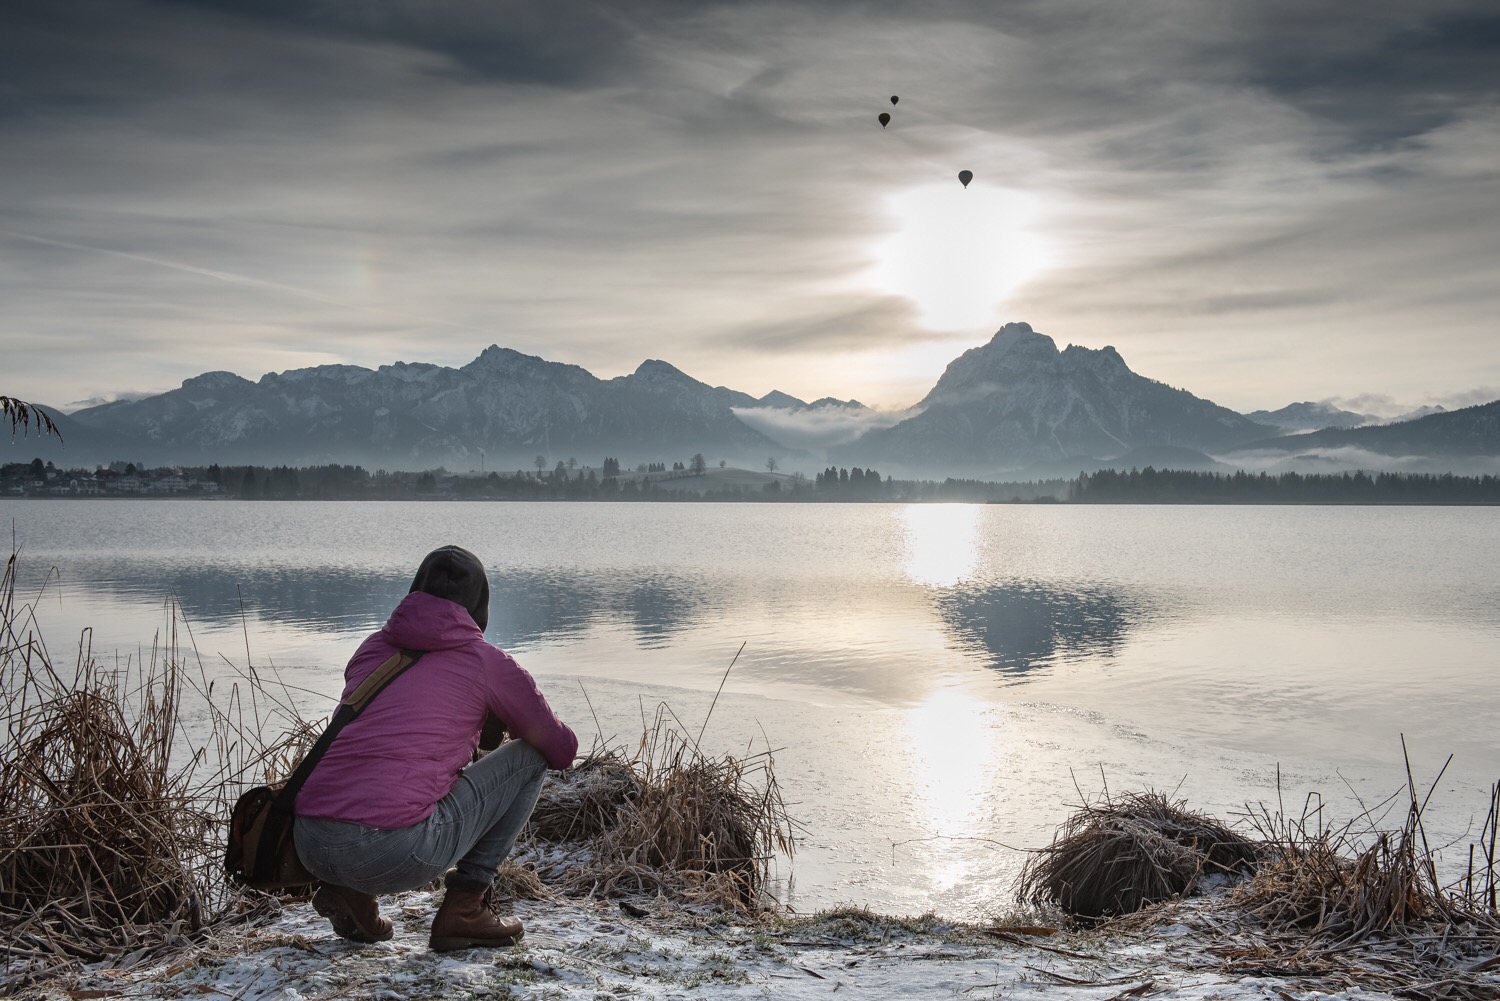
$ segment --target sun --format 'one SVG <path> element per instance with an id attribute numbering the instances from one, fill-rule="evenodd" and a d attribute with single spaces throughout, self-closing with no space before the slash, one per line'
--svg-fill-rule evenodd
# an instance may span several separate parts
<path id="1" fill-rule="evenodd" d="M 906 189 L 888 199 L 887 208 L 896 223 L 895 231 L 875 247 L 875 262 L 867 277 L 882 292 L 907 298 L 917 306 L 920 324 L 933 331 L 966 331 L 993 326 L 1005 301 L 1015 289 L 1045 268 L 1048 256 L 1046 242 L 1034 229 L 1040 214 L 1038 199 L 1026 193 L 974 183 L 965 188 L 955 181 Z"/>

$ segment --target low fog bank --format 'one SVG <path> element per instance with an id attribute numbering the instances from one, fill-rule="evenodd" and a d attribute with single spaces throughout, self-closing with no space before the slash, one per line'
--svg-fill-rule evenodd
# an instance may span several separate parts
<path id="1" fill-rule="evenodd" d="M 1449 473 L 1469 476 L 1500 475 L 1500 456 L 1429 456 L 1419 455 L 1391 456 L 1351 446 L 1315 448 L 1291 454 L 1278 450 L 1262 450 L 1238 452 L 1229 457 L 1215 457 L 1221 467 L 1253 473 L 1279 474 L 1289 472 L 1306 473 L 1385 472 L 1435 474 Z"/>
<path id="2" fill-rule="evenodd" d="M 1500 400 L 1500 386 L 1480 385 L 1467 390 L 1439 394 L 1420 404 L 1401 400 L 1384 393 L 1367 393 L 1351 396 L 1337 396 L 1318 401 L 1320 405 L 1330 406 L 1343 410 L 1364 413 L 1374 418 L 1373 423 L 1393 423 L 1444 410 L 1455 410 Z"/>
<path id="3" fill-rule="evenodd" d="M 954 472 L 953 476 L 969 476 L 989 482 L 1014 482 L 1062 479 L 1069 480 L 1106 470 L 1127 473 L 1133 470 L 1184 471 L 1230 475 L 1242 471 L 1249 474 L 1335 474 L 1353 473 L 1448 474 L 1467 476 L 1500 476 L 1500 456 L 1431 456 L 1415 454 L 1392 456 L 1353 446 L 1315 447 L 1293 453 L 1271 449 L 1235 452 L 1231 455 L 1211 455 L 1184 448 L 1161 446 L 1137 449 L 1117 457 L 1105 459 L 1081 456 L 1029 464 L 1024 467 L 976 472 Z M 890 470 L 899 477 L 931 478 L 930 474 L 911 473 L 894 466 Z"/>
<path id="4" fill-rule="evenodd" d="M 734 414 L 743 424 L 791 449 L 803 449 L 818 452 L 832 446 L 850 443 L 868 431 L 888 428 L 916 415 L 919 411 L 912 409 L 898 411 L 831 405 L 805 408 L 731 408 Z"/>
<path id="5" fill-rule="evenodd" d="M 160 395 L 161 391 L 123 391 L 121 392 L 96 395 L 84 399 L 72 401 L 60 406 L 47 408 L 69 415 L 78 411 L 113 402 L 124 401 L 137 401 Z"/>

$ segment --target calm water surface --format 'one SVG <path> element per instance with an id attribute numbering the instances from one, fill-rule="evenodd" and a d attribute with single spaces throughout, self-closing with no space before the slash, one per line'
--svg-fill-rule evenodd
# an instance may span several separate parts
<path id="1" fill-rule="evenodd" d="M 1023 848 L 1044 845 L 1081 795 L 1142 788 L 1175 790 L 1194 807 L 1223 815 L 1279 797 L 1294 811 L 1313 792 L 1344 818 L 1404 787 L 1403 733 L 1421 784 L 1454 755 L 1429 809 L 1429 834 L 1462 855 L 1500 769 L 1500 508 L 1422 508 L 872 505 L 299 503 L 2 500 L 0 512 L 22 547 L 22 580 L 56 658 L 64 661 L 85 625 L 100 659 L 148 657 L 168 597 L 179 603 L 204 664 L 274 666 L 314 715 L 326 712 L 354 644 L 383 621 L 426 551 L 451 541 L 474 550 L 490 568 L 493 592 L 489 638 L 517 655 L 581 736 L 631 744 L 663 701 L 696 733 L 725 670 L 744 644 L 705 732 L 710 752 L 775 750 L 776 774 L 804 835 L 790 867 L 789 903 L 803 911 L 850 901 L 885 910 L 976 917 L 1005 908 Z"/>

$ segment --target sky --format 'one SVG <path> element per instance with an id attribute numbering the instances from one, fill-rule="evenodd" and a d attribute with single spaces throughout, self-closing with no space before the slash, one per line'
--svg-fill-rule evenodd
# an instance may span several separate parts
<path id="1" fill-rule="evenodd" d="M 1116 346 L 1133 370 L 1243 412 L 1315 399 L 1386 416 L 1423 404 L 1465 405 L 1500 398 L 1500 13 L 1491 0 L 1085 0 L 857 2 L 318 0 L 6 0 L 0 21 L 0 393 L 55 405 L 166 390 L 205 370 L 247 376 L 335 362 L 374 367 L 400 360 L 461 366 L 492 343 L 613 377 L 657 357 L 712 385 L 903 408 L 922 398 L 952 359 L 1010 321 L 1025 321 L 1063 345 Z"/>

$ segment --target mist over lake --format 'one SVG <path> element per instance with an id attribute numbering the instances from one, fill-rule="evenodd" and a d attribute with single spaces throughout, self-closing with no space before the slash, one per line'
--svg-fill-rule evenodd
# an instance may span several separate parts
<path id="1" fill-rule="evenodd" d="M 1043 846 L 1080 796 L 1148 787 L 1175 791 L 1193 807 L 1225 816 L 1255 802 L 1282 803 L 1294 813 L 1316 792 L 1331 816 L 1349 817 L 1405 788 L 1402 733 L 1423 790 L 1452 753 L 1427 815 L 1433 844 L 1462 841 L 1500 771 L 1500 686 L 1496 682 L 1500 629 L 1500 511 L 1492 508 L 372 503 L 5 500 L 0 508 L 21 549 L 20 582 L 56 662 L 65 664 L 82 629 L 102 663 L 148 657 L 171 598 L 207 675 L 229 674 L 227 661 L 275 670 L 310 716 L 329 710 L 353 646 L 386 618 L 425 552 L 448 542 L 471 548 L 487 564 L 493 590 L 488 638 L 514 653 L 587 746 L 596 736 L 631 746 L 664 701 L 712 753 L 774 750 L 778 779 L 804 835 L 783 893 L 801 911 L 851 901 L 887 911 L 977 916 L 1003 908 L 1024 847 Z M 712 716 L 708 705 L 742 643 Z"/>

